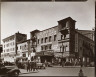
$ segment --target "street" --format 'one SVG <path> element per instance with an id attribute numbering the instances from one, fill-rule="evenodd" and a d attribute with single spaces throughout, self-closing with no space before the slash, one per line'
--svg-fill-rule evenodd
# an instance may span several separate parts
<path id="1" fill-rule="evenodd" d="M 80 68 L 81 67 L 48 67 L 45 69 L 39 69 L 39 72 L 27 72 L 27 70 L 23 69 L 21 69 L 20 68 L 21 72 L 20 76 L 78 76 L 78 75 Z M 91 77 L 95 77 L 95 68 L 93 67 L 84 67 L 82 68 L 84 75 L 84 76 Z"/>

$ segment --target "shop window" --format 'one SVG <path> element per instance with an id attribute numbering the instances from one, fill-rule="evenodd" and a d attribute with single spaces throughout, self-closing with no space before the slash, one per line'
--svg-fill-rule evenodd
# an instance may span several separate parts
<path id="1" fill-rule="evenodd" d="M 57 36 L 55 34 L 54 37 L 54 41 L 56 41 Z"/>

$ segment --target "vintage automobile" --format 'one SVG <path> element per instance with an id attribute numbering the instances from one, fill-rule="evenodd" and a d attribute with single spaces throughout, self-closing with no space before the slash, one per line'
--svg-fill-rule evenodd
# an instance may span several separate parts
<path id="1" fill-rule="evenodd" d="M 11 76 L 19 76 L 20 71 L 17 66 L 13 65 L 15 66 L 5 66 L 0 64 L 0 76 L 6 77 L 6 76 L 10 77 Z"/>
<path id="2" fill-rule="evenodd" d="M 40 69 L 43 69 L 41 68 L 45 69 L 45 64 L 43 63 L 37 63 L 37 67 Z"/>

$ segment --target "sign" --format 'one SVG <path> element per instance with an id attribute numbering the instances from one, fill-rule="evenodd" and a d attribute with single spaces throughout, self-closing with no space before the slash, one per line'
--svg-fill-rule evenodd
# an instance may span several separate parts
<path id="1" fill-rule="evenodd" d="M 43 56 L 43 52 L 36 52 L 36 56 Z"/>
<path id="2" fill-rule="evenodd" d="M 53 52 L 36 52 L 36 56 L 53 56 L 54 55 Z"/>
<path id="3" fill-rule="evenodd" d="M 53 53 L 51 52 L 44 52 L 44 55 L 53 56 Z"/>

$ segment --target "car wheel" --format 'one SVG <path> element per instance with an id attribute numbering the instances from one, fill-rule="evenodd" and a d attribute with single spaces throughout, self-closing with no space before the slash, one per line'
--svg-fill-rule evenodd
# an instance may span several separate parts
<path id="1" fill-rule="evenodd" d="M 18 76 L 19 74 L 18 70 L 17 72 L 16 70 L 14 73 L 15 76 Z"/>

